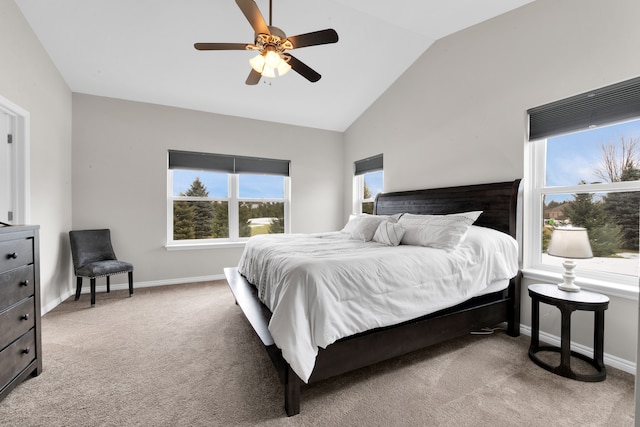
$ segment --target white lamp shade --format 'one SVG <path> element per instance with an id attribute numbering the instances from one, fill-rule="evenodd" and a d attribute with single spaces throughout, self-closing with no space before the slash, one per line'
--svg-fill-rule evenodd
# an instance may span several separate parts
<path id="1" fill-rule="evenodd" d="M 266 52 L 265 59 L 265 65 L 270 68 L 275 69 L 277 69 L 280 64 L 282 60 L 280 56 L 277 52 L 270 50 Z"/>
<path id="2" fill-rule="evenodd" d="M 284 75 L 291 70 L 292 67 L 289 65 L 287 61 L 284 60 L 283 59 L 277 69 L 278 70 L 278 74 L 280 77 Z"/>
<path id="3" fill-rule="evenodd" d="M 249 62 L 251 66 L 256 72 L 261 73 L 262 73 L 263 70 L 265 66 L 265 60 L 264 55 L 260 54 L 250 59 Z"/>
<path id="4" fill-rule="evenodd" d="M 552 235 L 547 251 L 549 255 L 558 257 L 574 259 L 584 259 L 593 257 L 586 228 L 574 227 L 564 227 L 554 229 Z"/>
<path id="5" fill-rule="evenodd" d="M 276 77 L 274 69 L 269 67 L 266 64 L 261 74 L 265 77 L 274 78 Z"/>

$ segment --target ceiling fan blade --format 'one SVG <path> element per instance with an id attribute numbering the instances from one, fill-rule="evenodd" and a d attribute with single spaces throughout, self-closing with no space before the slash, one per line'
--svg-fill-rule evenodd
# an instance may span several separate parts
<path id="1" fill-rule="evenodd" d="M 246 50 L 247 43 L 195 43 L 194 45 L 195 49 L 200 50 Z"/>
<path id="2" fill-rule="evenodd" d="M 256 71 L 252 68 L 250 73 L 245 82 L 248 85 L 255 85 L 260 82 L 261 76 L 262 78 L 261 73 L 260 73 Z"/>
<path id="3" fill-rule="evenodd" d="M 237 4 L 249 22 L 254 30 L 256 34 L 270 34 L 268 27 L 257 5 L 254 0 L 236 0 Z"/>
<path id="4" fill-rule="evenodd" d="M 290 59 L 288 62 L 292 69 L 297 72 L 305 78 L 311 82 L 316 82 L 321 79 L 321 75 L 296 58 L 290 55 Z"/>
<path id="5" fill-rule="evenodd" d="M 300 48 L 310 46 L 334 43 L 338 42 L 338 35 L 336 31 L 332 29 L 323 30 L 312 32 L 286 38 L 293 44 L 293 48 Z"/>

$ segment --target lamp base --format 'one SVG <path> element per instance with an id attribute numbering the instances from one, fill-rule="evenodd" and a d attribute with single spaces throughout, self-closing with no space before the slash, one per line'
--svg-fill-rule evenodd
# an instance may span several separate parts
<path id="1" fill-rule="evenodd" d="M 574 284 L 575 276 L 573 272 L 575 266 L 575 262 L 570 259 L 565 259 L 563 263 L 563 267 L 565 268 L 563 275 L 564 282 L 557 285 L 560 290 L 571 292 L 576 292 L 580 290 L 580 287 Z"/>
<path id="2" fill-rule="evenodd" d="M 571 292 L 576 292 L 580 291 L 581 288 L 577 285 L 570 283 L 571 284 L 561 283 L 557 285 L 560 290 Z"/>

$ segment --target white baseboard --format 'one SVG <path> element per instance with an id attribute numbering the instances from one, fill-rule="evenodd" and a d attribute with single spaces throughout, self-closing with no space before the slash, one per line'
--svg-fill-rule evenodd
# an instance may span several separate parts
<path id="1" fill-rule="evenodd" d="M 225 279 L 224 273 L 219 275 L 203 276 L 186 278 L 161 280 L 142 282 L 134 282 L 134 290 L 142 288 L 172 285 L 197 282 L 212 281 Z M 52 310 L 64 301 L 75 294 L 75 277 L 71 288 L 54 300 L 42 308 L 42 315 L 43 315 Z M 111 290 L 128 290 L 128 282 L 125 282 L 119 283 L 114 283 L 112 282 L 110 286 Z M 89 279 L 85 277 L 81 293 L 86 294 L 90 293 Z M 103 284 L 101 284 L 96 286 L 96 292 L 106 292 L 106 284 L 103 279 L 99 281 Z"/>
<path id="2" fill-rule="evenodd" d="M 604 364 L 631 374 L 636 375 L 636 363 L 611 355 L 604 353 Z M 540 331 L 539 336 L 540 340 L 551 345 L 559 347 L 561 346 L 561 341 L 559 337 Z M 593 348 L 588 347 L 571 341 L 571 350 L 589 357 L 593 358 Z M 521 325 L 521 331 L 524 335 L 531 336 L 531 328 L 525 325 Z"/>

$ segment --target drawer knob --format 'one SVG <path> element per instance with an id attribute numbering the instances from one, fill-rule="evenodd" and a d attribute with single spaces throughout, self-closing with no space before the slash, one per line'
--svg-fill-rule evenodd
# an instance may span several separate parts
<path id="1" fill-rule="evenodd" d="M 25 287 L 29 285 L 29 280 L 27 280 L 29 279 L 25 280 L 21 282 L 20 281 L 20 286 L 24 286 Z"/>
<path id="2" fill-rule="evenodd" d="M 27 313 L 21 316 L 21 320 L 28 320 L 29 318 L 29 314 Z"/>
<path id="3" fill-rule="evenodd" d="M 18 255 L 16 252 L 12 252 L 14 253 L 7 254 L 7 258 L 10 259 L 17 259 Z"/>
<path id="4" fill-rule="evenodd" d="M 29 354 L 30 350 L 30 349 L 31 348 L 27 347 L 23 349 L 22 352 L 24 354 Z"/>

